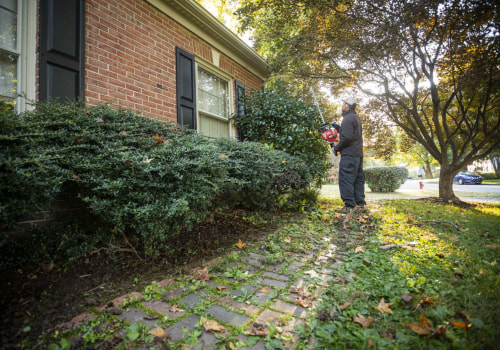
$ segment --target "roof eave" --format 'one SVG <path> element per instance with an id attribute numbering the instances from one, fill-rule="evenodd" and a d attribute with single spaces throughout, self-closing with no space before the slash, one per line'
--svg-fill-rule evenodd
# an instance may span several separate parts
<path id="1" fill-rule="evenodd" d="M 258 76 L 263 80 L 267 80 L 269 76 L 269 68 L 267 62 L 253 49 L 202 6 L 194 0 L 146 0 L 150 3 L 169 16 L 185 26 L 210 44 L 215 48 L 242 65 Z"/>

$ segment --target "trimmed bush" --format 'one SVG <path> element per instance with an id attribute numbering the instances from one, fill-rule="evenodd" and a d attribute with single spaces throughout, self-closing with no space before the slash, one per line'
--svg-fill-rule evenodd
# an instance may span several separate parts
<path id="1" fill-rule="evenodd" d="M 408 172 L 407 168 L 403 167 L 374 167 L 365 169 L 364 170 L 366 182 L 368 186 L 372 192 L 393 192 L 399 188 L 408 178 Z"/>
<path id="2" fill-rule="evenodd" d="M 248 209 L 270 209 L 278 207 L 281 197 L 294 190 L 301 189 L 308 185 L 312 179 L 312 175 L 308 166 L 298 158 L 281 151 L 273 150 L 264 144 L 252 142 L 237 142 L 227 139 L 220 139 L 215 141 L 221 150 L 221 154 L 227 166 L 228 178 L 224 185 L 222 193 L 227 204 Z"/>
<path id="3" fill-rule="evenodd" d="M 497 179 L 497 177 L 495 173 L 494 172 L 492 173 L 484 173 L 478 172 L 478 174 L 482 176 L 483 180 L 492 180 Z"/>
<path id="4" fill-rule="evenodd" d="M 39 104 L 34 111 L 18 115 L 7 111 L 1 112 L 0 125 L 1 214 L 0 228 L 14 227 L 19 214 L 34 214 L 42 208 L 52 209 L 63 200 L 79 203 L 90 217 L 88 226 L 98 223 L 88 234 L 106 238 L 88 237 L 89 247 L 127 238 L 136 247 L 151 255 L 168 246 L 168 238 L 205 220 L 221 198 L 233 205 L 251 209 L 275 209 L 290 191 L 308 186 L 312 178 L 309 167 L 299 158 L 261 144 L 231 140 L 210 140 L 191 131 L 180 129 L 173 125 L 145 118 L 126 110 L 115 110 L 108 106 L 100 106 L 84 109 L 77 105 Z"/>

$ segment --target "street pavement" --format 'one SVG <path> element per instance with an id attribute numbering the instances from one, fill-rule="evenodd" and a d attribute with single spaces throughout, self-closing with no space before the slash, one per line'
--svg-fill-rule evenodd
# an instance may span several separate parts
<path id="1" fill-rule="evenodd" d="M 473 184 L 469 184 L 461 185 L 454 183 L 453 188 L 454 191 L 482 192 L 499 193 L 500 198 L 500 185 L 493 185 L 483 184 L 479 185 Z M 400 189 L 419 189 L 420 183 L 421 181 L 424 185 L 424 189 L 431 190 L 439 190 L 439 182 L 435 180 L 423 180 L 411 179 L 406 181 L 403 185 L 401 185 Z"/>

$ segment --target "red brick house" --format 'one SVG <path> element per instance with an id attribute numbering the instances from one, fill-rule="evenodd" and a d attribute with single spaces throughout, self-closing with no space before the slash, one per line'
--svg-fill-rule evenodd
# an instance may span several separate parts
<path id="1" fill-rule="evenodd" d="M 30 107 L 26 101 L 60 99 L 83 99 L 88 106 L 106 102 L 140 111 L 152 118 L 179 123 L 210 137 L 235 137 L 235 132 L 228 120 L 230 115 L 237 112 L 237 102 L 243 94 L 259 87 L 269 77 L 266 61 L 194 0 L 0 0 L 0 99 L 13 103 L 20 112 Z"/>

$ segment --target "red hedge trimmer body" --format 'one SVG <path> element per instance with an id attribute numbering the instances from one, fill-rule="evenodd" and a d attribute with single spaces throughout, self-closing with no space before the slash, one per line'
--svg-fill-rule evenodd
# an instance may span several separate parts
<path id="1" fill-rule="evenodd" d="M 330 145 L 332 149 L 334 148 L 335 144 L 339 141 L 338 136 L 339 138 L 339 133 L 338 131 L 340 127 L 337 122 L 333 122 L 331 123 L 326 123 L 320 126 L 319 130 L 322 134 L 322 138 Z"/>

